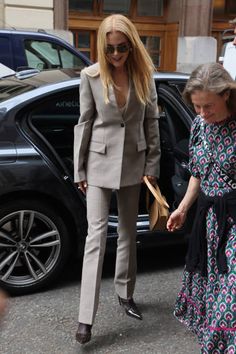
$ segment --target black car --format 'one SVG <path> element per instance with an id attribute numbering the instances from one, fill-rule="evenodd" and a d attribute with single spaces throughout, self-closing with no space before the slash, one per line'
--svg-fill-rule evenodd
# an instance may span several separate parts
<path id="1" fill-rule="evenodd" d="M 85 197 L 73 182 L 73 129 L 79 118 L 79 94 L 80 76 L 73 71 L 64 69 L 38 72 L 30 71 L 22 71 L 15 75 L 0 79 L 0 286 L 10 292 L 20 294 L 36 290 L 49 285 L 59 274 L 68 258 L 82 254 L 87 229 Z M 156 73 L 155 78 L 159 100 L 161 145 L 162 153 L 159 185 L 172 210 L 184 193 L 189 176 L 186 168 L 188 160 L 187 148 L 193 113 L 184 103 L 180 94 L 189 75 L 173 73 Z M 139 215 L 137 222 L 137 245 L 141 247 L 180 242 L 184 242 L 184 230 L 171 234 L 166 231 L 150 232 L 145 200 L 146 191 L 143 185 L 140 198 Z M 117 209 L 115 197 L 111 203 L 107 241 L 108 252 L 116 246 L 117 232 Z"/>

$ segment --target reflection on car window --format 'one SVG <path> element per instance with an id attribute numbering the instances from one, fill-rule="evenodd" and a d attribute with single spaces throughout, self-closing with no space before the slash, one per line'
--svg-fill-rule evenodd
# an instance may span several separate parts
<path id="1" fill-rule="evenodd" d="M 36 55 L 30 51 L 26 49 L 25 52 L 27 60 L 28 67 L 32 68 L 36 68 L 40 70 L 43 70 L 45 67 L 45 65 L 43 61 Z"/>
<path id="2" fill-rule="evenodd" d="M 38 102 L 38 103 L 32 113 L 33 116 L 40 116 L 42 119 L 51 117 L 53 123 L 53 117 L 60 116 L 65 118 L 71 116 L 75 116 L 79 117 L 79 91 L 78 87 L 75 88 L 65 89 L 64 91 L 57 94 L 52 94 L 42 101 Z"/>
<path id="3" fill-rule="evenodd" d="M 4 79 L 2 82 L 0 79 L 0 102 L 2 102 L 20 94 L 31 90 L 35 87 L 32 86 L 27 84 L 25 84 L 22 82 L 17 82 L 13 80 Z"/>
<path id="4" fill-rule="evenodd" d="M 59 45 L 50 42 L 35 40 L 25 40 L 25 52 L 27 59 L 28 66 L 34 68 L 40 69 L 40 70 L 44 69 L 59 68 L 71 68 L 82 69 L 85 65 L 81 59 L 68 50 Z"/>
<path id="5" fill-rule="evenodd" d="M 42 65 L 43 62 L 44 69 L 54 68 L 61 67 L 59 53 L 56 46 L 49 42 L 33 40 L 25 40 L 25 48 L 28 64 L 28 66 L 35 68 L 38 68 L 38 64 Z"/>
<path id="6" fill-rule="evenodd" d="M 61 59 L 62 63 L 62 67 L 65 68 L 75 68 L 81 70 L 83 69 L 85 65 L 84 64 L 82 60 L 78 57 L 76 56 L 72 53 L 63 48 L 61 48 L 60 51 Z"/>

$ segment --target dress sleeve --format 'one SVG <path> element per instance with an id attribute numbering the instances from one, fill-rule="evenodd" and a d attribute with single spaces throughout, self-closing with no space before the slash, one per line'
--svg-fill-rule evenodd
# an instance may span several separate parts
<path id="1" fill-rule="evenodd" d="M 189 170 L 191 175 L 197 178 L 200 178 L 200 173 L 197 164 L 197 157 L 196 146 L 201 143 L 202 138 L 201 135 L 201 122 L 202 118 L 198 115 L 199 116 L 196 116 L 192 124 L 191 128 L 189 146 Z"/>

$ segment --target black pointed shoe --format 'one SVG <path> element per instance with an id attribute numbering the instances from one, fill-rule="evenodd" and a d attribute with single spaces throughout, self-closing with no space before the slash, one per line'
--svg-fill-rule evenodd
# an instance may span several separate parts
<path id="1" fill-rule="evenodd" d="M 118 296 L 119 303 L 124 309 L 127 315 L 134 318 L 141 320 L 143 319 L 142 315 L 134 301 L 133 298 L 129 299 L 124 299 Z"/>
<path id="2" fill-rule="evenodd" d="M 80 323 L 79 322 L 78 327 L 76 334 L 76 339 L 80 344 L 84 344 L 90 341 L 91 337 L 91 331 L 92 325 L 84 324 L 85 323 Z"/>

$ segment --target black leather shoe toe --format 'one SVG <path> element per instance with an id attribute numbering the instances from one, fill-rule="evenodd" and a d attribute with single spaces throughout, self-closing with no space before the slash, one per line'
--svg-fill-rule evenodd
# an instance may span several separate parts
<path id="1" fill-rule="evenodd" d="M 129 299 L 124 299 L 118 296 L 119 303 L 124 309 L 127 315 L 134 318 L 141 320 L 143 319 L 142 315 L 134 301 L 133 298 Z"/>
<path id="2" fill-rule="evenodd" d="M 91 337 L 91 331 L 92 325 L 85 324 L 83 323 L 79 323 L 78 328 L 76 334 L 76 339 L 80 344 L 84 344 L 90 341 Z"/>

